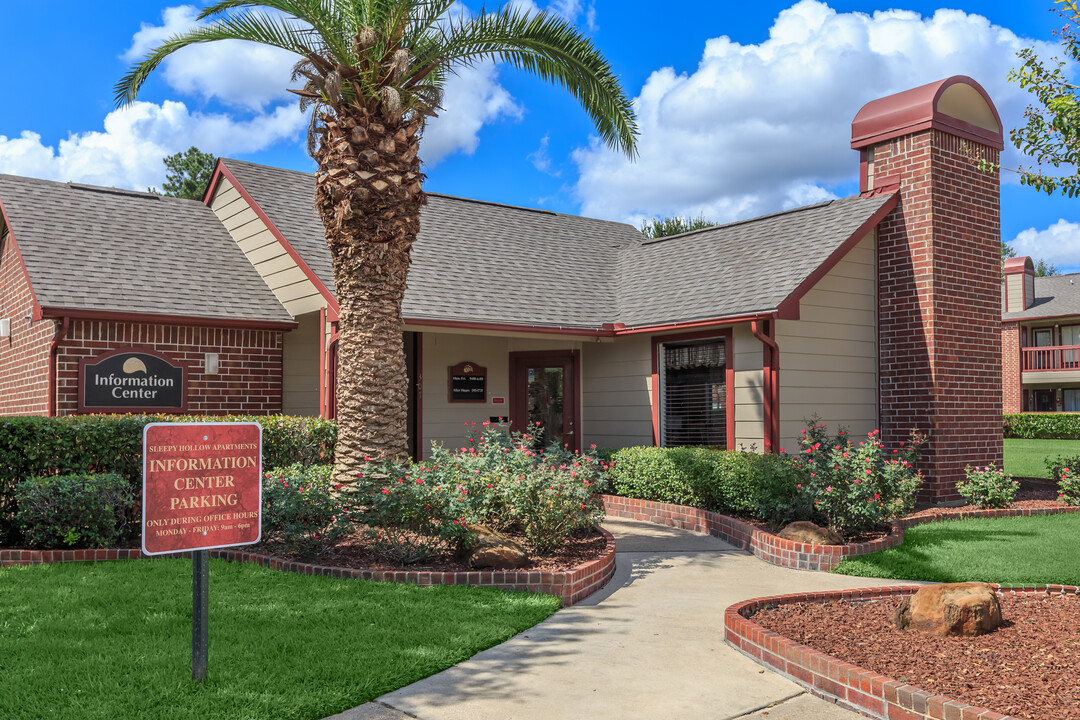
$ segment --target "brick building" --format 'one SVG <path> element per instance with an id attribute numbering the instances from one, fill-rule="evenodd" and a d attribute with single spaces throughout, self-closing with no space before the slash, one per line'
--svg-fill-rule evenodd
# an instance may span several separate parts
<path id="1" fill-rule="evenodd" d="M 1033 261 L 1028 256 L 1008 259 L 1004 267 L 1005 282 L 1002 288 L 1002 373 L 1003 408 L 1006 413 L 1029 412 L 1080 412 L 1080 279 L 1080 274 L 1035 277 Z"/>
<path id="2" fill-rule="evenodd" d="M 813 415 L 863 434 L 878 426 L 891 444 L 914 428 L 929 433 L 927 472 L 933 497 L 948 501 L 965 464 L 1001 461 L 1001 346 L 998 274 L 998 179 L 978 172 L 970 156 L 995 160 L 1002 146 L 1001 123 L 987 94 L 970 78 L 955 77 L 869 103 L 854 117 L 851 146 L 861 152 L 860 195 L 652 241 L 628 225 L 432 194 L 424 212 L 403 312 L 410 391 L 410 437 L 417 453 L 430 441 L 459 443 L 462 424 L 504 417 L 518 425 L 540 421 L 549 435 L 573 445 L 700 444 L 765 451 L 794 446 L 804 418 Z M 182 409 L 195 413 L 268 412 L 333 415 L 336 378 L 336 301 L 328 251 L 312 203 L 312 175 L 221 159 L 202 203 L 100 188 L 0 176 L 4 227 L 0 265 L 0 414 L 62 414 L 119 409 Z"/>

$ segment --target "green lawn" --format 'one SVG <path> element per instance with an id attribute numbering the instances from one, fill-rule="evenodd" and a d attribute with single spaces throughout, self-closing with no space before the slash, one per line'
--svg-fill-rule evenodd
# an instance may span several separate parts
<path id="1" fill-rule="evenodd" d="M 555 597 L 466 587 L 420 587 L 287 574 L 253 566 L 211 560 L 209 673 L 205 684 L 191 682 L 191 561 L 170 559 L 5 568 L 0 571 L 0 719 L 70 718 L 112 720 L 152 718 L 191 719 L 324 718 L 447 668 L 551 616 L 560 603 Z"/>
<path id="2" fill-rule="evenodd" d="M 1080 514 L 1007 518 L 985 518 L 938 522 L 914 527 L 905 531 L 905 540 L 901 546 L 841 562 L 834 572 L 867 577 L 948 582 L 972 581 L 997 582 L 1007 585 L 1080 584 Z"/>
<path id="3" fill-rule="evenodd" d="M 1004 468 L 1006 472 L 1021 477 L 1050 478 L 1044 462 L 1048 458 L 1053 459 L 1060 455 L 1068 457 L 1080 455 L 1080 440 L 1054 440 L 1006 438 L 1004 442 Z"/>

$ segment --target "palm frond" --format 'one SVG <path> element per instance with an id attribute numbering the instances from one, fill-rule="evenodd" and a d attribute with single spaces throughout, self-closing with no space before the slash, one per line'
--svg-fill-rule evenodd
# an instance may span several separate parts
<path id="1" fill-rule="evenodd" d="M 498 13 L 482 13 L 472 18 L 451 20 L 441 27 L 441 42 L 433 43 L 414 58 L 413 70 L 402 79 L 406 85 L 433 64 L 448 68 L 474 65 L 489 58 L 501 61 L 565 88 L 576 98 L 593 121 L 602 141 L 634 158 L 636 154 L 637 124 L 632 102 L 624 93 L 610 66 L 588 38 L 566 21 L 544 12 L 533 14 L 508 8 Z"/>

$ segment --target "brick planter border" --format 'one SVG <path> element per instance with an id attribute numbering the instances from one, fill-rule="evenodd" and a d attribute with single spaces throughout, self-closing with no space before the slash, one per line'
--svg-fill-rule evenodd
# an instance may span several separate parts
<path id="1" fill-rule="evenodd" d="M 472 571 L 462 572 L 357 570 L 295 562 L 262 554 L 232 550 L 211 550 L 210 555 L 227 561 L 254 564 L 285 572 L 351 579 L 412 583 L 420 586 L 443 585 L 465 585 L 513 590 L 523 590 L 554 595 L 560 598 L 565 607 L 579 602 L 604 586 L 615 572 L 615 539 L 605 529 L 599 528 L 607 540 L 601 557 L 564 571 L 547 572 L 535 571 Z M 136 549 L 60 550 L 30 550 L 0 549 L 0 567 L 25 565 L 149 558 Z M 162 557 L 190 556 L 190 553 L 179 553 Z"/>
<path id="2" fill-rule="evenodd" d="M 892 533 L 880 539 L 868 542 L 844 545 L 814 545 L 786 540 L 744 521 L 717 513 L 688 506 L 609 495 L 601 495 L 608 516 L 627 518 L 709 534 L 718 537 L 775 565 L 796 569 L 829 572 L 844 559 L 863 555 L 898 546 L 903 542 L 905 528 L 932 522 L 979 517 L 1006 517 L 1074 513 L 1080 512 L 1080 507 L 957 511 L 890 522 Z"/>
<path id="3" fill-rule="evenodd" d="M 885 720 L 1008 720 L 1013 717 L 933 693 L 845 662 L 766 629 L 751 619 L 758 610 L 786 604 L 805 602 L 852 601 L 874 601 L 911 595 L 922 586 L 914 585 L 785 595 L 756 598 L 732 605 L 725 612 L 725 640 L 750 658 L 805 687 L 813 694 L 848 709 Z M 1048 585 L 1043 588 L 1004 588 L 992 583 L 999 594 L 1048 595 L 1080 594 L 1080 589 L 1075 586 Z"/>

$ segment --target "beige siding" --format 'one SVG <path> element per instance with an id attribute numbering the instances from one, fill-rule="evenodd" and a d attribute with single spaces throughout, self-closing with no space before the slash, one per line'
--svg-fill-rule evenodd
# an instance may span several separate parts
<path id="1" fill-rule="evenodd" d="M 653 445 L 651 382 L 652 373 L 651 340 L 649 336 L 631 336 L 604 343 L 582 343 L 582 414 L 583 444 L 594 444 L 600 447 L 627 447 L 639 445 Z"/>
<path id="2" fill-rule="evenodd" d="M 781 446 L 789 452 L 795 451 L 805 419 L 817 413 L 833 432 L 839 426 L 848 427 L 853 434 L 869 432 L 877 426 L 877 350 L 875 268 L 876 247 L 874 234 L 870 233 L 800 301 L 800 320 L 777 322 L 777 341 L 780 353 Z"/>
<path id="3" fill-rule="evenodd" d="M 733 330 L 734 362 L 735 441 L 733 449 L 764 452 L 763 397 L 763 350 L 761 342 L 753 336 L 749 324 L 736 326 Z"/>
<path id="4" fill-rule="evenodd" d="M 1020 273 L 1016 273 L 1006 276 L 1006 307 L 1003 312 L 1018 312 L 1024 310 L 1024 298 L 1023 298 L 1025 274 Z"/>
<path id="5" fill-rule="evenodd" d="M 298 328 L 284 335 L 283 351 L 282 410 L 283 414 L 313 416 L 319 415 L 319 394 L 320 374 L 319 369 L 321 324 L 318 312 L 297 316 Z"/>
<path id="6" fill-rule="evenodd" d="M 327 304 L 325 299 L 259 217 L 254 210 L 227 179 L 222 178 L 209 205 L 250 261 L 288 312 L 294 316 L 316 312 Z"/>
<path id="7" fill-rule="evenodd" d="M 423 332 L 423 383 L 422 438 L 425 454 L 429 454 L 432 441 L 450 447 L 461 447 L 466 437 L 465 423 L 475 422 L 479 425 L 493 416 L 507 416 L 509 412 L 509 353 L 521 351 L 581 349 L 581 343 L 576 341 L 484 336 Z M 448 396 L 448 368 L 466 360 L 487 367 L 487 403 L 450 403 Z M 503 404 L 492 403 L 493 398 L 503 398 Z"/>
<path id="8" fill-rule="evenodd" d="M 1034 275 L 1029 275 L 1025 272 L 1024 277 L 1024 283 L 1026 295 L 1026 302 L 1024 306 L 1017 309 L 1026 309 L 1035 303 Z"/>

